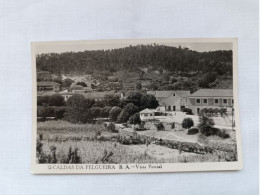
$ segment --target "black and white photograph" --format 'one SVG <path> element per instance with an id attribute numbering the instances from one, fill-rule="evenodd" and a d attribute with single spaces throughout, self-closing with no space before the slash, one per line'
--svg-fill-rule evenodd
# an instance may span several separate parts
<path id="1" fill-rule="evenodd" d="M 33 122 L 32 173 L 129 173 L 228 170 L 238 170 L 242 168 L 241 144 L 237 90 L 237 39 L 142 39 L 136 40 L 71 41 L 63 42 L 44 42 L 32 43 L 33 88 L 34 92 L 33 97 L 34 103 Z"/>

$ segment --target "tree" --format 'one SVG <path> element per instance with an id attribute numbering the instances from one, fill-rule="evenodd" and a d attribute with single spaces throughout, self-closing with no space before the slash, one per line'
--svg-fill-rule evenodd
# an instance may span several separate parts
<path id="1" fill-rule="evenodd" d="M 201 113 L 199 117 L 200 124 L 198 126 L 200 130 L 201 133 L 207 136 L 211 135 L 212 134 L 212 130 L 215 123 L 214 123 L 213 119 L 209 116 L 205 115 L 206 114 Z"/>
<path id="2" fill-rule="evenodd" d="M 56 119 L 60 119 L 64 118 L 64 114 L 66 110 L 66 107 L 62 106 L 64 107 L 56 107 L 54 110 L 55 117 Z"/>
<path id="3" fill-rule="evenodd" d="M 66 103 L 67 107 L 65 114 L 65 119 L 70 122 L 75 123 L 84 123 L 92 121 L 92 116 L 90 110 L 90 109 L 93 105 L 95 101 L 94 100 L 86 99 L 82 95 L 78 94 L 75 94 L 68 99 Z"/>
<path id="4" fill-rule="evenodd" d="M 100 116 L 106 118 L 110 117 L 109 116 L 109 113 L 112 107 L 108 106 L 101 108 Z"/>
<path id="5" fill-rule="evenodd" d="M 49 103 L 49 97 L 51 96 L 37 96 L 37 106 L 42 106 L 50 104 Z"/>
<path id="6" fill-rule="evenodd" d="M 87 84 L 84 82 L 78 82 L 75 84 L 80 85 L 84 87 L 87 87 Z"/>
<path id="7" fill-rule="evenodd" d="M 154 82 L 152 82 L 147 86 L 149 90 L 157 90 L 158 89 L 158 85 Z"/>
<path id="8" fill-rule="evenodd" d="M 130 124 L 134 124 L 134 129 L 136 124 L 141 124 L 141 121 L 139 113 L 136 113 L 130 117 L 129 120 Z"/>
<path id="9" fill-rule="evenodd" d="M 95 101 L 95 104 L 93 106 L 93 107 L 97 107 L 101 108 L 105 107 L 105 105 L 104 101 L 100 100 Z"/>
<path id="10" fill-rule="evenodd" d="M 104 102 L 106 106 L 112 106 L 110 107 L 117 106 L 120 104 L 120 97 L 118 95 L 110 94 L 106 94 L 104 97 Z"/>
<path id="11" fill-rule="evenodd" d="M 126 97 L 125 101 L 124 99 L 125 104 L 132 103 L 137 107 L 139 111 L 145 109 L 145 108 L 149 108 L 153 109 L 158 107 L 159 105 L 159 104 L 154 95 L 141 93 L 142 92 L 132 92 L 127 96 Z"/>
<path id="12" fill-rule="evenodd" d="M 169 83 L 172 84 L 173 84 L 178 81 L 176 78 L 172 77 L 171 79 L 170 77 Z"/>
<path id="13" fill-rule="evenodd" d="M 138 108 L 132 103 L 129 103 L 122 109 L 128 112 L 130 116 L 131 116 L 137 112 L 138 112 Z"/>
<path id="14" fill-rule="evenodd" d="M 168 83 L 170 79 L 170 78 L 169 74 L 164 74 L 163 77 L 163 81 Z"/>
<path id="15" fill-rule="evenodd" d="M 157 108 L 159 105 L 159 104 L 154 95 L 148 94 L 146 94 L 142 100 L 141 104 L 143 105 L 144 103 L 145 107 L 144 109 L 146 108 L 153 109 Z"/>
<path id="16" fill-rule="evenodd" d="M 49 105 L 52 106 L 64 106 L 64 97 L 58 94 L 57 94 L 50 96 L 48 102 Z"/>
<path id="17" fill-rule="evenodd" d="M 217 77 L 217 74 L 214 72 L 209 72 L 205 74 L 199 81 L 199 87 L 208 88 L 209 88 L 209 84 L 215 81 Z"/>
<path id="18" fill-rule="evenodd" d="M 136 85 L 136 90 L 141 90 L 142 88 L 142 84 L 139 82 L 137 82 Z"/>
<path id="19" fill-rule="evenodd" d="M 128 120 L 130 116 L 130 115 L 127 111 L 123 109 L 120 113 L 117 118 L 117 122 L 122 123 L 126 123 Z"/>
<path id="20" fill-rule="evenodd" d="M 188 129 L 194 125 L 194 123 L 192 119 L 190 118 L 184 118 L 182 122 L 182 127 L 186 129 Z"/>
<path id="21" fill-rule="evenodd" d="M 90 112 L 93 118 L 95 119 L 100 116 L 101 110 L 101 108 L 97 107 L 92 107 L 91 109 L 90 107 Z"/>
<path id="22" fill-rule="evenodd" d="M 144 78 L 145 72 L 144 71 L 140 71 L 139 74 L 139 78 L 142 79 Z"/>
<path id="23" fill-rule="evenodd" d="M 113 107 L 112 108 L 109 113 L 109 116 L 110 120 L 114 122 L 117 121 L 117 118 L 120 113 L 122 110 L 122 108 L 115 106 Z"/>

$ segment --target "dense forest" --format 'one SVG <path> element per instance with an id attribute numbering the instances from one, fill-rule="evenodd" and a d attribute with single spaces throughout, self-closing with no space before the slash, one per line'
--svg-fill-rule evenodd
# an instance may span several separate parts
<path id="1" fill-rule="evenodd" d="M 159 70 L 164 69 L 170 72 L 198 72 L 203 73 L 214 72 L 218 75 L 232 75 L 232 51 L 222 51 L 200 52 L 189 50 L 188 48 L 174 47 L 152 44 L 154 45 L 140 45 L 108 50 L 101 50 L 77 52 L 55 53 L 42 54 L 38 55 L 36 60 L 38 69 L 49 71 L 56 74 L 61 73 L 84 73 L 91 74 L 95 71 L 107 71 L 112 73 L 123 70 L 137 72 L 144 68 L 149 67 L 155 70 Z"/>

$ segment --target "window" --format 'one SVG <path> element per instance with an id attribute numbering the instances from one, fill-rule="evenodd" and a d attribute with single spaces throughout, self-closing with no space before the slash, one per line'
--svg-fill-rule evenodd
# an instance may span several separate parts
<path id="1" fill-rule="evenodd" d="M 215 99 L 214 103 L 217 104 L 219 104 L 219 99 Z"/>
<path id="2" fill-rule="evenodd" d="M 207 104 L 207 99 L 203 99 L 203 103 L 206 104 Z"/>
<path id="3" fill-rule="evenodd" d="M 181 104 L 183 104 L 183 99 L 181 99 Z"/>
<path id="4" fill-rule="evenodd" d="M 232 99 L 232 104 L 234 104 L 234 99 Z"/>
<path id="5" fill-rule="evenodd" d="M 173 93 L 173 96 L 175 96 L 175 93 Z"/>
<path id="6" fill-rule="evenodd" d="M 198 104 L 202 103 L 200 101 L 200 99 L 196 99 L 196 103 Z"/>
<path id="7" fill-rule="evenodd" d="M 223 99 L 223 104 L 227 104 L 227 99 Z"/>

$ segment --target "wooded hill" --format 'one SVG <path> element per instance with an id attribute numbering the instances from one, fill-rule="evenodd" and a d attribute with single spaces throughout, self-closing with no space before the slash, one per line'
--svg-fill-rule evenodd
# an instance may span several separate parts
<path id="1" fill-rule="evenodd" d="M 92 74 L 93 72 L 104 71 L 112 73 L 124 70 L 134 72 L 140 72 L 141 68 L 150 68 L 153 70 L 166 70 L 170 72 L 196 72 L 203 73 L 214 72 L 219 76 L 224 75 L 232 75 L 232 51 L 222 51 L 200 52 L 189 50 L 188 48 L 174 47 L 152 44 L 154 45 L 140 45 L 108 50 L 97 50 L 80 52 L 52 53 L 38 55 L 36 59 L 37 69 L 49 71 L 55 74 L 64 73 L 81 73 Z"/>

